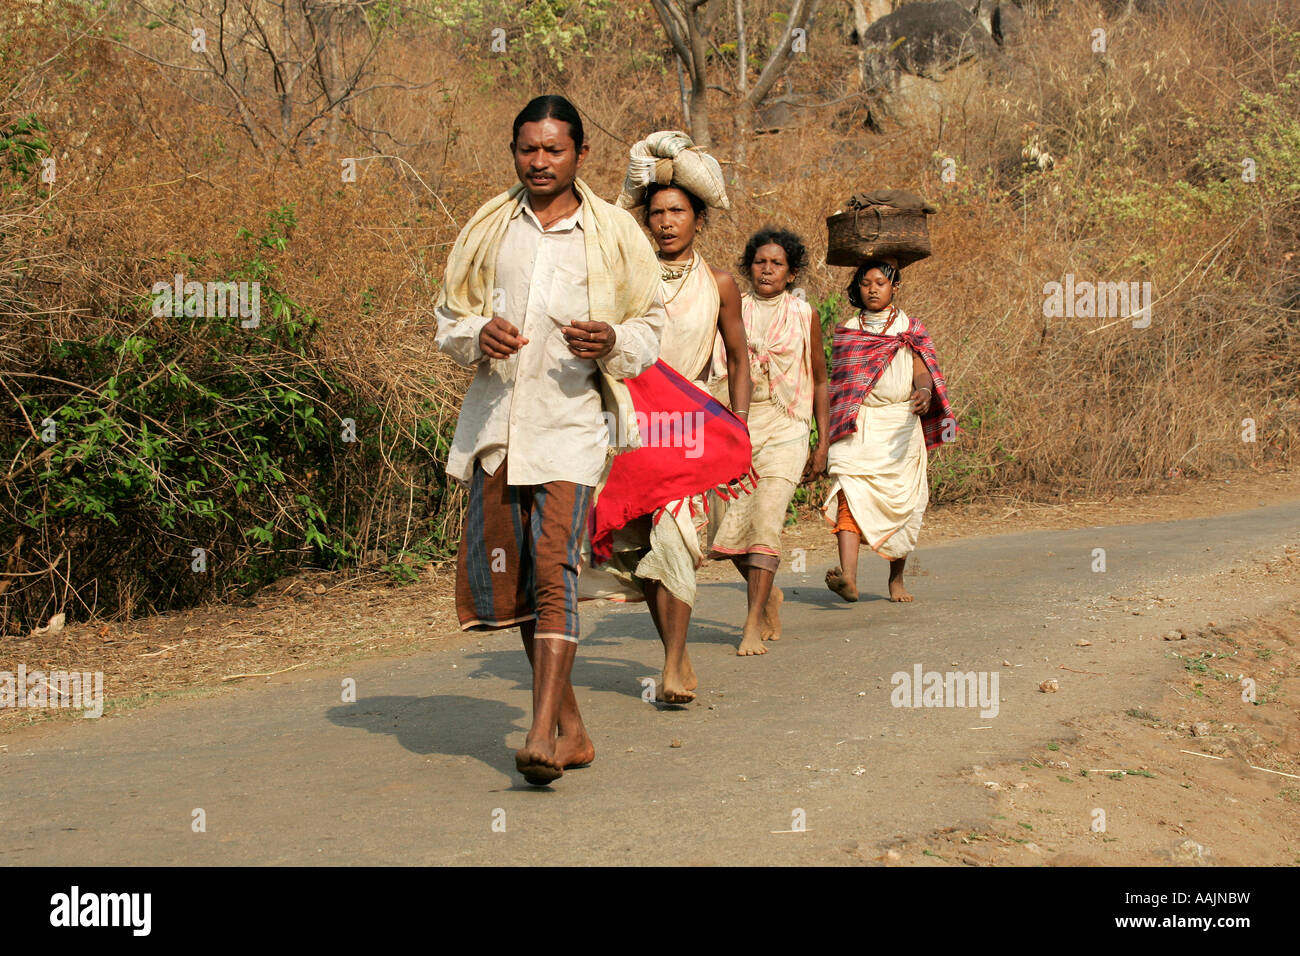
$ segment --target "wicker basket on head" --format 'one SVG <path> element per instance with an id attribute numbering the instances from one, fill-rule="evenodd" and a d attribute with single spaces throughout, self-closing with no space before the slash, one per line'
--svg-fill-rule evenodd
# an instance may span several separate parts
<path id="1" fill-rule="evenodd" d="M 931 248 L 926 217 L 936 210 L 918 197 L 892 190 L 889 197 L 906 197 L 899 206 L 884 202 L 862 202 L 857 195 L 849 202 L 850 208 L 827 218 L 828 242 L 826 261 L 827 265 L 855 267 L 870 258 L 895 258 L 900 268 L 931 256 Z"/>

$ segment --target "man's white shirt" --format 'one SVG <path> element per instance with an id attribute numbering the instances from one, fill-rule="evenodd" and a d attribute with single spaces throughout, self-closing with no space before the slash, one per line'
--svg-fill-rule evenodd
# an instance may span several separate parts
<path id="1" fill-rule="evenodd" d="M 631 317 L 616 325 L 614 350 L 598 361 L 573 356 L 560 329 L 589 318 L 583 207 L 544 230 L 524 192 L 520 197 L 501 242 L 496 263 L 496 285 L 505 301 L 500 315 L 518 329 L 529 344 L 505 360 L 491 360 L 479 349 L 479 336 L 489 317 L 459 316 L 437 310 L 439 348 L 462 365 L 478 366 L 464 400 L 448 460 L 447 473 L 468 483 L 477 459 L 488 474 L 495 474 L 509 452 L 508 481 L 510 485 L 532 485 L 564 480 L 594 487 L 603 472 L 610 433 L 602 413 L 598 365 L 614 378 L 634 378 L 656 361 L 666 314 L 659 295 L 646 316 Z"/>

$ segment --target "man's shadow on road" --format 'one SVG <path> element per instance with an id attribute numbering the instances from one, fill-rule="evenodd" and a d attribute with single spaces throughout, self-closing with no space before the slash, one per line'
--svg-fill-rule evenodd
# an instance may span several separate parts
<path id="1" fill-rule="evenodd" d="M 644 689 L 642 678 L 658 679 L 662 665 L 661 646 L 645 602 L 635 602 L 619 612 L 605 613 L 580 641 L 571 679 L 574 686 L 640 698 Z M 697 601 L 688 636 L 688 647 L 708 644 L 735 649 L 741 639 L 745 586 L 743 582 L 719 582 L 700 585 L 701 600 Z M 466 660 L 478 666 L 467 675 L 470 679 L 494 678 L 513 682 L 514 689 L 531 690 L 532 674 L 521 646 L 503 651 L 485 651 L 469 655 Z M 700 613 L 701 606 L 711 604 L 706 591 L 731 590 L 739 595 L 742 616 L 739 621 L 717 620 Z M 843 606 L 845 602 L 827 590 L 820 594 L 814 589 L 801 589 L 801 595 L 791 596 L 792 587 L 786 585 L 787 602 L 804 603 L 822 611 Z M 643 661 L 600 653 L 598 649 L 613 647 L 627 641 L 637 641 L 652 649 Z"/>
<path id="2" fill-rule="evenodd" d="M 518 707 L 496 700 L 461 695 L 369 697 L 329 709 L 327 719 L 339 726 L 392 735 L 410 753 L 469 756 L 514 779 L 513 755 L 505 740 L 511 732 L 526 732 L 529 714 Z M 646 661 L 593 653 L 593 649 L 608 648 L 629 640 L 660 646 L 649 612 L 640 604 L 640 612 L 604 614 L 580 644 L 573 672 L 574 686 L 641 698 L 643 677 L 658 678 L 661 661 L 654 652 Z M 513 683 L 514 689 L 531 690 L 532 674 L 521 645 L 508 650 L 479 652 L 465 658 L 479 666 L 467 675 L 471 679 L 495 678 Z M 714 620 L 697 613 L 692 616 L 688 643 L 733 646 L 740 640 L 740 623 Z M 798 595 L 814 606 L 827 607 L 840 600 L 828 592 L 824 596 L 815 592 Z M 701 593 L 720 588 L 741 592 L 743 602 L 743 583 L 701 585 Z"/>
<path id="3" fill-rule="evenodd" d="M 571 677 L 574 687 L 640 698 L 644 689 L 642 678 L 659 679 L 662 663 L 661 645 L 648 610 L 642 602 L 630 605 L 640 610 L 627 613 L 609 613 L 601 618 L 590 633 L 581 638 Z M 467 675 L 471 680 L 493 678 L 514 682 L 514 689 L 531 690 L 532 674 L 521 644 L 517 649 L 480 652 L 466 656 L 466 660 L 477 664 L 477 668 Z M 696 622 L 693 618 L 688 641 L 692 643 L 735 644 L 740 636 L 720 627 L 711 626 L 712 622 Z M 645 660 L 603 654 L 597 649 L 613 647 L 628 640 L 642 642 L 653 649 Z"/>
<path id="4" fill-rule="evenodd" d="M 585 653 L 584 649 L 590 642 L 580 643 L 570 680 L 575 687 L 639 696 L 641 692 L 641 678 L 653 676 L 657 679 L 657 670 L 642 662 L 624 658 Z M 513 682 L 513 689 L 532 690 L 532 673 L 522 647 L 515 649 L 500 651 L 485 651 L 467 656 L 465 660 L 476 663 L 477 669 L 466 675 L 471 679 L 486 679 L 493 678 Z"/>
<path id="5" fill-rule="evenodd" d="M 513 779 L 516 775 L 512 751 L 507 747 L 503 733 L 526 730 L 528 715 L 520 708 L 501 701 L 456 695 L 432 696 L 386 696 L 361 698 L 356 703 L 332 707 L 325 716 L 338 726 L 394 736 L 401 747 L 412 753 L 472 757 Z"/>

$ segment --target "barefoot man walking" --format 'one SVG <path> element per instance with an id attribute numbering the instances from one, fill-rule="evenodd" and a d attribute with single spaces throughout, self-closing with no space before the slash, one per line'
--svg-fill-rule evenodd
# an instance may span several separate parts
<path id="1" fill-rule="evenodd" d="M 437 309 L 439 349 L 476 372 L 462 405 L 446 471 L 469 486 L 469 500 L 457 564 L 457 610 L 463 630 L 490 630 L 518 626 L 533 672 L 533 721 L 515 764 L 528 783 L 541 786 L 594 759 L 594 747 L 584 727 L 570 679 L 578 639 L 577 588 L 581 548 L 594 493 L 605 470 L 610 441 L 638 435 L 631 399 L 621 380 L 634 377 L 656 362 L 665 317 L 655 253 L 631 215 L 598 198 L 576 174 L 589 152 L 579 114 L 565 98 L 547 95 L 532 100 L 514 120 L 511 152 L 520 183 L 482 206 L 461 232 L 450 255 Z"/>

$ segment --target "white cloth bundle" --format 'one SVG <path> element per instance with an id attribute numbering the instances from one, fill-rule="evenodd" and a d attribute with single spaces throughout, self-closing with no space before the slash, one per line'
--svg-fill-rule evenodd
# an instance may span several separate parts
<path id="1" fill-rule="evenodd" d="M 652 183 L 678 186 L 690 192 L 713 208 L 730 209 L 730 203 L 726 191 L 721 168 L 717 160 L 695 145 L 686 133 L 679 131 L 657 131 L 631 147 L 629 165 L 622 191 L 616 202 L 620 208 L 631 209 L 643 205 L 647 187 Z"/>

